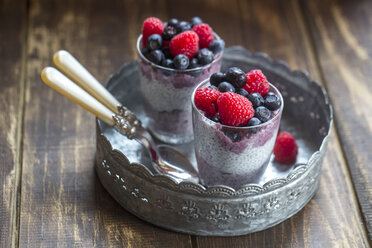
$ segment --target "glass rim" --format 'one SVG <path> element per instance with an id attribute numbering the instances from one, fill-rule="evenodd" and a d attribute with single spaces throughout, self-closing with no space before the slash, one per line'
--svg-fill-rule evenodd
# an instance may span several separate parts
<path id="1" fill-rule="evenodd" d="M 137 45 L 136 43 L 137 52 L 139 55 L 141 60 L 155 68 L 167 71 L 174 72 L 182 73 L 193 72 L 210 68 L 211 66 L 221 60 L 224 50 L 224 48 L 221 52 L 217 53 L 216 57 L 214 57 L 214 60 L 210 63 L 206 65 L 190 69 L 181 70 L 179 69 L 174 69 L 161 66 L 154 63 L 147 59 L 142 53 L 140 47 L 141 47 L 142 35 L 141 33 L 137 39 Z M 213 34 L 217 40 L 220 40 L 221 39 L 214 31 Z"/>
<path id="2" fill-rule="evenodd" d="M 281 93 L 273 84 L 269 83 L 269 86 L 276 91 L 276 92 L 279 96 L 281 103 L 281 105 L 278 112 L 277 113 L 273 118 L 268 121 L 255 126 L 247 126 L 237 127 L 225 125 L 221 123 L 217 123 L 205 116 L 196 106 L 194 102 L 194 96 L 197 89 L 202 88 L 200 87 L 208 83 L 209 83 L 209 79 L 205 79 L 205 80 L 198 84 L 193 91 L 191 98 L 192 106 L 193 110 L 197 111 L 199 115 L 206 118 L 207 119 L 211 122 L 219 125 L 224 128 L 227 128 L 237 130 L 249 130 L 255 128 L 259 128 L 264 127 L 270 124 L 275 120 L 277 120 L 281 116 L 284 106 L 284 101 Z"/>

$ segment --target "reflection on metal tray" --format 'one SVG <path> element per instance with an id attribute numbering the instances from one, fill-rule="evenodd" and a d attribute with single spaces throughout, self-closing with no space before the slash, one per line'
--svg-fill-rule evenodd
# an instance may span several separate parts
<path id="1" fill-rule="evenodd" d="M 299 154 L 295 165 L 291 166 L 276 164 L 272 158 L 264 174 L 255 183 L 244 186 L 238 190 L 223 186 L 217 186 L 206 188 L 201 185 L 188 182 L 177 183 L 169 177 L 159 175 L 152 169 L 150 160 L 146 151 L 140 144 L 121 135 L 103 123 L 97 120 L 97 144 L 96 169 L 101 182 L 111 195 L 126 209 L 141 218 L 156 225 L 180 232 L 202 235 L 235 236 L 262 230 L 279 223 L 290 217 L 303 208 L 313 195 L 318 187 L 323 157 L 325 152 L 332 120 L 332 112 L 325 91 L 308 77 L 306 73 L 299 71 L 291 71 L 285 63 L 273 60 L 261 53 L 252 54 L 239 46 L 226 49 L 223 59 L 222 71 L 230 66 L 237 66 L 246 71 L 256 68 L 262 69 L 270 81 L 279 88 L 283 95 L 285 104 L 281 125 L 281 129 L 293 133 L 299 145 Z M 139 87 L 138 68 L 135 62 L 124 65 L 121 70 L 110 78 L 107 87 L 121 102 L 135 113 L 146 124 Z M 188 156 L 196 168 L 193 143 L 174 146 Z"/>

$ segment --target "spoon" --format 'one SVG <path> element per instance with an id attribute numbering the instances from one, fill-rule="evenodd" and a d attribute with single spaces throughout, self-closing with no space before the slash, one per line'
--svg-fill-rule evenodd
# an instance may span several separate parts
<path id="1" fill-rule="evenodd" d="M 142 125 L 133 112 L 122 106 L 118 100 L 105 88 L 67 51 L 62 50 L 55 53 L 53 59 L 58 68 L 73 80 L 72 81 L 53 67 L 48 67 L 44 68 L 41 74 L 42 80 L 48 85 L 68 98 L 81 106 L 109 125 L 113 127 L 122 134 L 130 139 L 135 139 L 145 147 L 149 153 L 154 169 L 161 174 L 170 176 L 179 182 L 184 180 L 186 181 L 199 182 L 198 176 L 194 168 L 186 157 L 182 153 L 167 145 L 157 145 L 148 131 Z M 78 85 L 73 82 L 74 80 Z"/>

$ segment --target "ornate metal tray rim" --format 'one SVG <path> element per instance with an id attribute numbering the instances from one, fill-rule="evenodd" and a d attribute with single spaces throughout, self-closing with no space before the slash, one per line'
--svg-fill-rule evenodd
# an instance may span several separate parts
<path id="1" fill-rule="evenodd" d="M 283 71 L 294 78 L 308 84 L 312 84 L 321 89 L 323 102 L 328 107 L 329 119 L 329 124 L 328 129 L 317 151 L 313 153 L 306 164 L 302 164 L 297 166 L 289 173 L 287 177 L 273 179 L 267 182 L 262 186 L 255 184 L 246 184 L 236 190 L 228 186 L 221 185 L 206 187 L 200 184 L 186 181 L 178 182 L 171 177 L 166 175 L 154 174 L 144 165 L 136 162 L 132 163 L 129 160 L 123 153 L 116 149 L 113 149 L 111 144 L 105 135 L 101 132 L 101 124 L 98 119 L 96 120 L 99 136 L 110 147 L 110 151 L 125 160 L 129 165 L 128 169 L 136 175 L 157 185 L 173 191 L 177 191 L 178 193 L 193 194 L 201 197 L 205 196 L 212 197 L 234 197 L 234 198 L 267 193 L 286 185 L 301 177 L 313 164 L 312 161 L 316 160 L 319 155 L 321 150 L 326 149 L 328 138 L 330 134 L 333 121 L 333 112 L 331 104 L 329 102 L 326 90 L 315 81 L 310 79 L 308 71 L 298 70 L 291 70 L 288 64 L 281 60 L 275 60 L 271 58 L 266 54 L 261 52 L 256 52 L 252 53 L 241 47 L 237 46 L 233 46 L 225 50 L 238 50 L 241 54 L 245 54 L 262 61 L 266 64 L 270 66 L 271 69 Z M 106 85 L 114 78 L 119 76 L 125 68 L 125 63 L 118 71 L 110 76 L 106 83 Z"/>

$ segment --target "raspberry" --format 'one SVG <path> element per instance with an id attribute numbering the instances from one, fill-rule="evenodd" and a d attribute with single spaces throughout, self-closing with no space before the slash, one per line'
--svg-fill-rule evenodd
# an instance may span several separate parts
<path id="1" fill-rule="evenodd" d="M 199 49 L 198 42 L 199 44 L 199 39 L 197 34 L 193 31 L 186 31 L 179 34 L 172 38 L 170 43 L 169 45 L 171 54 L 175 57 L 175 56 L 179 54 L 183 54 L 187 56 L 190 60 L 191 59 L 195 56 Z"/>
<path id="2" fill-rule="evenodd" d="M 290 163 L 295 161 L 298 151 L 298 147 L 296 143 L 295 139 L 290 133 L 286 132 L 282 132 L 278 135 L 274 148 L 274 152 L 275 158 L 278 162 L 283 163 Z"/>
<path id="3" fill-rule="evenodd" d="M 194 101 L 197 108 L 201 110 L 205 113 L 206 117 L 213 117 L 217 112 L 217 107 L 216 102 L 219 96 L 220 96 L 220 92 L 217 90 L 210 88 L 201 88 L 195 91 Z"/>
<path id="4" fill-rule="evenodd" d="M 149 17 L 144 21 L 142 29 L 142 38 L 143 46 L 146 47 L 147 45 L 146 43 L 149 36 L 150 36 L 153 34 L 157 34 L 162 35 L 163 29 L 164 29 L 164 25 L 162 21 L 159 19 L 155 17 Z"/>
<path id="5" fill-rule="evenodd" d="M 199 47 L 202 48 L 209 48 L 209 44 L 214 40 L 213 31 L 213 29 L 207 24 L 203 23 L 201 24 L 195 25 L 192 30 L 196 32 L 199 38 Z"/>
<path id="6" fill-rule="evenodd" d="M 246 98 L 242 96 L 232 92 L 226 92 L 221 94 L 217 101 L 220 118 L 222 124 L 230 126 L 243 126 L 247 124 L 250 119 L 254 116 L 254 110 L 250 101 Z"/>
<path id="7" fill-rule="evenodd" d="M 256 92 L 262 95 L 262 96 L 266 95 L 269 91 L 269 83 L 266 77 L 262 72 L 261 70 L 252 70 L 246 74 L 247 80 L 246 84 L 242 87 L 246 90 L 251 94 L 252 93 Z"/>

